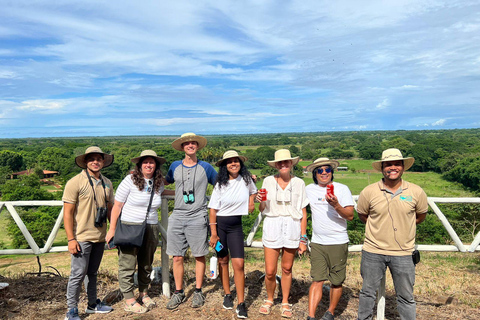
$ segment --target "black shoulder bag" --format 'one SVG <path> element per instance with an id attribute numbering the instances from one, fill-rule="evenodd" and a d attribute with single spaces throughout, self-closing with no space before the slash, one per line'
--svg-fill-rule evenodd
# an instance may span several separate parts
<path id="1" fill-rule="evenodd" d="M 145 219 L 142 223 L 138 223 L 122 222 L 120 213 L 116 226 L 113 244 L 115 246 L 130 246 L 141 247 L 143 243 L 143 240 L 146 227 L 148 214 L 151 208 L 153 198 L 155 191 L 153 187 L 152 189 L 150 199 Z"/>

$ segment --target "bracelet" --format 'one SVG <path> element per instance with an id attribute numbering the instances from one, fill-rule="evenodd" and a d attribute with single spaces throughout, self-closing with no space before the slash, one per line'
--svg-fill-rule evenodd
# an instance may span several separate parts
<path id="1" fill-rule="evenodd" d="M 215 223 L 209 223 L 209 225 L 217 225 L 216 221 Z"/>
<path id="2" fill-rule="evenodd" d="M 74 238 L 73 239 L 69 239 L 67 242 L 73 241 L 77 239 Z"/>
<path id="3" fill-rule="evenodd" d="M 303 235 L 299 238 L 302 240 L 306 240 L 304 241 L 308 240 L 308 239 L 307 235 Z"/>

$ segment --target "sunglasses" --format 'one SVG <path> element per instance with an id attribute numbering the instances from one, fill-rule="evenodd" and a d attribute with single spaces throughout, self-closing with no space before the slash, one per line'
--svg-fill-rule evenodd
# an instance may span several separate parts
<path id="1" fill-rule="evenodd" d="M 330 173 L 332 172 L 332 168 L 328 167 L 329 168 L 317 168 L 316 170 L 316 174 L 321 174 L 325 172 L 326 173 Z"/>
<path id="2" fill-rule="evenodd" d="M 152 180 L 148 180 L 148 187 L 146 188 L 146 192 L 148 193 L 152 192 L 152 187 L 153 183 Z"/>

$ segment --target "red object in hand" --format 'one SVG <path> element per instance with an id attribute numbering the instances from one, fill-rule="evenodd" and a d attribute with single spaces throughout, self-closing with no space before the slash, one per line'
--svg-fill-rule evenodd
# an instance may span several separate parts
<path id="1" fill-rule="evenodd" d="M 334 188 L 333 184 L 329 184 L 328 186 L 327 184 L 327 195 L 332 196 L 334 195 Z"/>
<path id="2" fill-rule="evenodd" d="M 259 189 L 259 192 L 261 195 L 262 196 L 261 201 L 266 201 L 267 199 L 267 190 L 263 188 L 264 189 Z"/>

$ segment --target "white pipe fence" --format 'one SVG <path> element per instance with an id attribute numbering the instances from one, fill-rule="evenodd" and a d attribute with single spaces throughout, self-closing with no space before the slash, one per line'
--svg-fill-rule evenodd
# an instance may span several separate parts
<path id="1" fill-rule="evenodd" d="M 53 243 L 63 222 L 63 201 L 0 201 L 0 214 L 5 206 L 6 208 L 18 226 L 29 245 L 31 249 L 8 249 L 0 250 L 0 255 L 13 254 L 32 254 L 39 255 L 50 252 L 63 252 L 68 251 L 68 246 L 58 246 L 54 247 Z M 25 207 L 50 206 L 58 206 L 62 207 L 55 224 L 43 248 L 39 247 L 21 219 L 15 208 L 20 206 Z M 480 231 L 475 237 L 473 242 L 469 245 L 462 243 L 456 232 L 440 209 L 438 208 L 437 203 L 475 203 L 480 204 L 480 198 L 450 198 L 428 197 L 428 203 L 442 223 L 455 244 L 453 245 L 417 245 L 417 249 L 421 251 L 435 251 L 450 252 L 454 251 L 465 252 L 472 252 L 479 251 L 480 237 Z M 174 196 L 162 196 L 161 219 L 159 223 L 162 241 L 161 248 L 162 272 L 162 293 L 169 298 L 171 294 L 170 289 L 169 257 L 166 253 L 167 234 L 169 213 L 168 210 L 168 201 L 174 199 Z M 253 241 L 254 236 L 260 226 L 263 216 L 259 214 L 256 219 L 252 228 L 245 242 L 245 246 L 259 248 L 263 248 L 261 241 Z M 385 304 L 385 276 L 378 291 L 377 308 L 377 320 L 384 320 Z M 348 247 L 350 252 L 360 252 L 362 249 L 362 245 L 352 245 Z M 358 201 L 358 196 L 354 196 L 354 200 Z"/>

